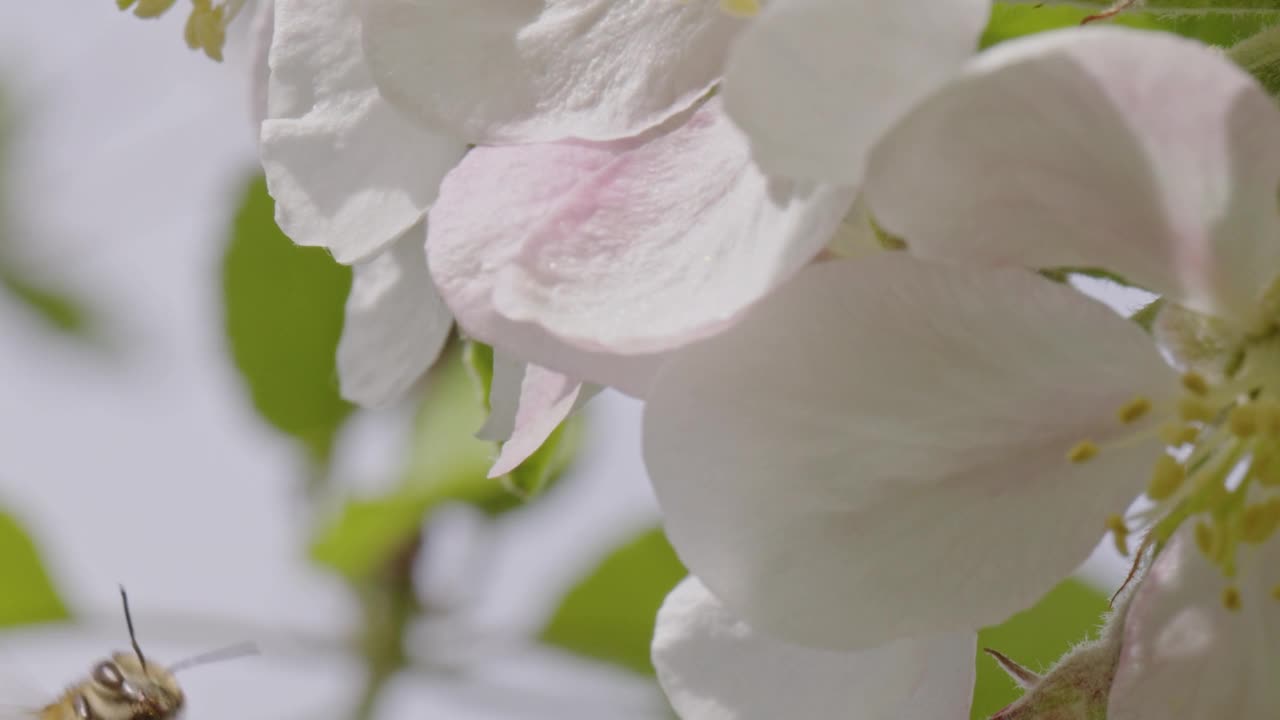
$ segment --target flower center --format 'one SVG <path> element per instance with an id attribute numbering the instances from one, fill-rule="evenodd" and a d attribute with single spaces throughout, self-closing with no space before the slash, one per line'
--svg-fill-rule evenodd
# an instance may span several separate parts
<path id="1" fill-rule="evenodd" d="M 1223 379 L 1215 384 L 1193 370 L 1182 375 L 1183 393 L 1158 431 L 1167 448 L 1154 463 L 1145 494 L 1153 506 L 1129 518 L 1113 515 L 1105 523 L 1121 553 L 1128 555 L 1128 536 L 1141 530 L 1145 535 L 1141 548 L 1154 547 L 1159 551 L 1185 523 L 1193 523 L 1195 541 L 1201 552 L 1222 571 L 1228 583 L 1221 596 L 1224 607 L 1237 610 L 1243 602 L 1235 583 L 1238 553 L 1245 545 L 1259 545 L 1272 539 L 1280 527 L 1280 334 L 1273 333 L 1246 341 L 1227 363 Z M 1120 421 L 1132 424 L 1153 410 L 1148 398 L 1137 397 L 1118 409 Z M 1086 462 L 1100 451 L 1096 445 L 1086 440 L 1072 449 L 1067 458 L 1074 463 Z M 1280 585 L 1270 593 L 1280 602 Z"/>

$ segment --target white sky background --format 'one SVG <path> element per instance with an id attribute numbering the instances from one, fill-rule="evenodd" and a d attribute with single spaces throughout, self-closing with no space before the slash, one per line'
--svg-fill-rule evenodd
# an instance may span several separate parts
<path id="1" fill-rule="evenodd" d="M 341 584 L 307 565 L 294 449 L 258 420 L 226 355 L 221 328 L 218 267 L 231 206 L 256 164 L 245 46 L 234 41 L 222 66 L 187 50 L 180 37 L 186 2 L 164 20 L 144 22 L 118 12 L 111 0 L 13 0 L 0 6 L 0 87 L 19 103 L 22 127 L 14 170 L 17 219 L 35 241 L 20 248 L 28 259 L 92 300 L 112 343 L 99 351 L 52 335 L 17 306 L 0 301 L 0 506 L 17 514 L 33 533 L 68 602 L 91 620 L 90 626 L 0 636 L 0 706 L 37 702 L 82 675 L 98 656 L 125 643 L 115 585 L 128 585 L 144 647 L 165 660 L 239 640 L 258 640 L 266 656 L 195 670 L 182 678 L 191 699 L 190 720 L 339 720 L 361 681 L 356 666 L 330 647 L 356 618 Z M 655 520 L 639 457 L 637 404 L 608 393 L 592 404 L 592 435 L 570 486 L 522 516 L 497 550 L 495 575 L 469 626 L 516 629 L 536 626 L 564 588 L 607 548 Z M 608 674 L 596 674 L 526 654 L 489 671 L 499 686 L 463 687 L 421 673 L 398 685 L 379 716 L 386 719 L 657 718 L 651 689 Z M 399 453 L 402 407 L 362 418 L 344 440 L 345 467 L 352 476 L 377 479 Z M 1102 554 L 1089 564 L 1101 576 L 1115 578 L 1119 562 Z M 456 654 L 429 638 L 414 644 L 420 655 Z M 454 537 L 463 542 L 470 524 L 459 516 Z"/>
<path id="2" fill-rule="evenodd" d="M 38 703 L 87 671 L 92 660 L 126 644 L 115 585 L 128 586 L 144 648 L 167 660 L 243 639 L 259 641 L 267 655 L 191 671 L 182 678 L 190 696 L 189 720 L 339 720 L 359 689 L 359 668 L 331 648 L 356 618 L 341 584 L 307 565 L 294 448 L 258 420 L 226 355 L 221 326 L 218 268 L 231 207 L 256 163 L 245 46 L 234 41 L 222 66 L 186 49 L 180 36 L 187 3 L 178 3 L 168 19 L 144 22 L 119 12 L 111 0 L 28 1 L 0 4 L 0 85 L 20 106 L 22 130 L 14 169 L 17 220 L 27 231 L 23 257 L 91 300 L 112 342 L 97 351 L 51 334 L 13 303 L 0 302 L 0 506 L 27 523 L 68 602 L 91 621 L 89 626 L 0 636 L 0 706 Z M 655 521 L 639 458 L 637 404 L 608 394 L 595 402 L 590 445 L 571 484 L 512 524 L 495 554 L 496 570 L 471 622 L 497 632 L 537 626 L 560 592 L 612 545 Z M 650 687 L 523 653 L 495 664 L 495 653 L 478 657 L 495 683 L 468 687 L 417 673 L 390 692 L 380 718 L 656 718 Z M 344 438 L 345 466 L 352 476 L 377 479 L 399 456 L 401 408 L 365 417 Z M 429 637 L 414 644 L 419 654 L 462 657 Z M 470 524 L 460 516 L 454 537 L 463 542 Z"/>

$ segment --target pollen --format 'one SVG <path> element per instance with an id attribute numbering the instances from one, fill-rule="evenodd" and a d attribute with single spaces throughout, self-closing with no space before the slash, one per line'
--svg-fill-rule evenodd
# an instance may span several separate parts
<path id="1" fill-rule="evenodd" d="M 1203 397 L 1208 393 L 1209 385 L 1205 378 L 1200 374 L 1194 371 L 1188 371 L 1182 375 L 1181 381 L 1184 388 L 1195 395 Z"/>
<path id="2" fill-rule="evenodd" d="M 1071 463 L 1083 463 L 1091 459 L 1097 455 L 1099 451 L 1098 446 L 1093 442 L 1089 440 L 1083 440 L 1068 451 L 1067 458 Z"/>
<path id="3" fill-rule="evenodd" d="M 1193 421 L 1208 422 L 1212 420 L 1214 415 L 1214 410 L 1210 405 L 1199 397 L 1191 396 L 1184 396 L 1179 402 L 1178 409 L 1179 417 L 1184 421 L 1190 422 Z"/>
<path id="4" fill-rule="evenodd" d="M 1235 406 L 1231 411 L 1228 418 L 1228 426 L 1232 434 L 1242 438 L 1249 437 L 1258 432 L 1260 421 L 1260 414 L 1256 405 L 1250 403 Z"/>
<path id="5" fill-rule="evenodd" d="M 1184 423 L 1166 423 L 1160 427 L 1160 437 L 1167 444 L 1175 447 L 1195 442 L 1199 435 L 1200 429 L 1193 425 Z"/>
<path id="6" fill-rule="evenodd" d="M 759 0 L 720 0 L 720 6 L 723 12 L 736 17 L 753 17 L 758 14 L 761 8 Z"/>
<path id="7" fill-rule="evenodd" d="M 1156 462 L 1146 493 L 1152 499 L 1158 501 L 1167 499 L 1174 495 L 1183 484 L 1185 480 L 1185 469 L 1177 460 L 1168 454 L 1164 454 Z"/>
<path id="8" fill-rule="evenodd" d="M 1241 518 L 1241 539 L 1248 543 L 1261 544 L 1270 538 L 1280 524 L 1280 516 L 1273 511 L 1273 506 L 1269 504 L 1257 504 L 1246 508 Z"/>
<path id="9" fill-rule="evenodd" d="M 1151 403 L 1149 399 L 1145 397 L 1139 396 L 1134 398 L 1119 409 L 1118 416 L 1122 423 L 1129 424 L 1135 422 L 1145 416 L 1151 410 Z"/>
<path id="10" fill-rule="evenodd" d="M 1112 535 L 1115 547 L 1122 556 L 1128 556 L 1129 552 L 1128 545 L 1128 538 L 1130 530 L 1122 517 L 1116 513 L 1107 518 L 1106 523 L 1106 527 Z"/>
<path id="11" fill-rule="evenodd" d="M 1240 591 L 1235 586 L 1229 586 L 1223 590 L 1222 597 L 1222 603 L 1225 608 L 1230 611 L 1238 611 L 1242 605 Z"/>

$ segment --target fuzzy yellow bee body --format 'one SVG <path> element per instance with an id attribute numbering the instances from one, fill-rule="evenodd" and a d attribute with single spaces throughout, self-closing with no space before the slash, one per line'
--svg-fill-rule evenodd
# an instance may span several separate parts
<path id="1" fill-rule="evenodd" d="M 144 662 L 140 655 L 117 652 L 111 658 L 95 665 L 88 678 L 66 690 L 60 698 L 38 712 L 35 717 L 39 720 L 177 720 L 185 703 L 183 692 L 170 670 L 152 662 Z"/>
<path id="2" fill-rule="evenodd" d="M 231 646 L 189 658 L 166 667 L 147 660 L 137 642 L 125 590 L 120 589 L 132 652 L 118 652 L 94 665 L 87 678 L 69 688 L 55 700 L 41 709 L 18 714 L 24 720 L 178 720 L 185 705 L 185 696 L 175 677 L 176 671 L 195 666 L 256 653 L 256 648 L 248 643 Z M 7 720 L 13 716 L 5 715 L 0 720 Z"/>

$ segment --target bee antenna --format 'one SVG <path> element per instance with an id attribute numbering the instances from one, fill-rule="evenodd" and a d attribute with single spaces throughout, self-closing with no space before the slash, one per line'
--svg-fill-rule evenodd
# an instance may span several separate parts
<path id="1" fill-rule="evenodd" d="M 260 654 L 258 647 L 252 642 L 245 642 L 217 649 L 186 658 L 173 664 L 168 667 L 170 672 L 175 673 L 181 670 L 193 667 L 247 656 Z"/>
<path id="2" fill-rule="evenodd" d="M 147 669 L 145 657 L 136 639 L 134 627 L 131 615 L 127 593 L 122 584 L 119 588 L 122 601 L 129 636 L 132 647 L 139 660 L 143 670 Z"/>

